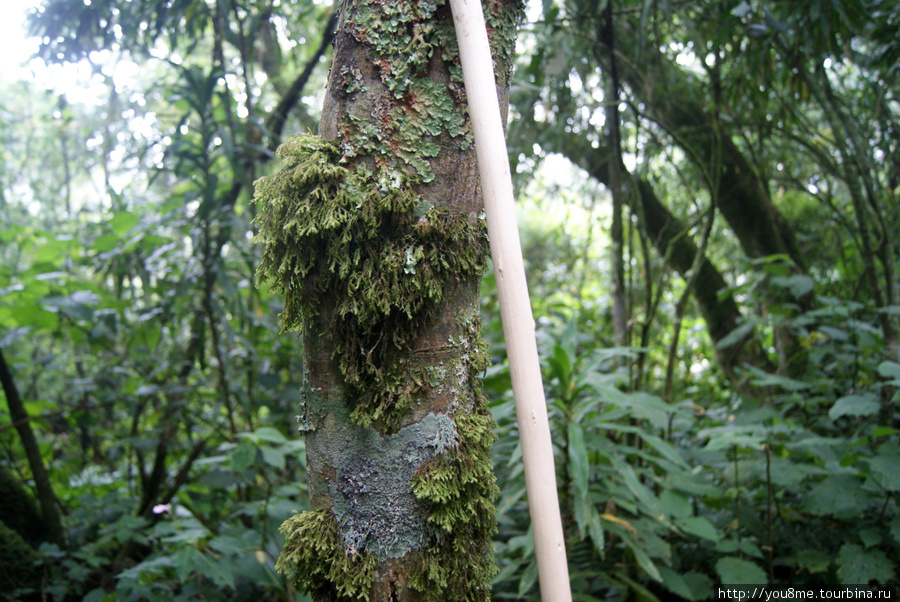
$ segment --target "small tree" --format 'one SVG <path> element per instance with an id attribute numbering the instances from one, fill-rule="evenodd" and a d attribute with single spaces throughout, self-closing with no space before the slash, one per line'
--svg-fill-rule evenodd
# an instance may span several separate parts
<path id="1" fill-rule="evenodd" d="M 284 328 L 304 332 L 306 383 L 300 421 L 307 438 L 307 465 L 311 510 L 291 517 L 282 527 L 287 539 L 278 566 L 316 599 L 437 600 L 487 600 L 494 567 L 491 536 L 495 528 L 493 501 L 497 491 L 488 456 L 494 425 L 478 376 L 490 362 L 480 337 L 479 284 L 486 264 L 487 246 L 473 145 L 452 18 L 446 2 L 348 0 L 342 7 L 319 135 L 293 138 L 278 149 L 282 170 L 257 182 L 259 239 L 267 244 L 258 275 L 285 293 Z M 491 0 L 486 7 L 501 105 L 505 110 L 520 3 L 516 0 Z"/>

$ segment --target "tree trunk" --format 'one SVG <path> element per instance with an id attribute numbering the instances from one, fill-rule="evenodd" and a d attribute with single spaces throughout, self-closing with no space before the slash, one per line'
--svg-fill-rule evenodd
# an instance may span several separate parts
<path id="1" fill-rule="evenodd" d="M 35 436 L 30 424 L 30 419 L 2 351 L 0 349 L 0 383 L 6 397 L 11 419 L 21 439 L 34 480 L 42 515 L 43 524 L 41 530 L 46 541 L 64 544 L 65 535 L 56 497 Z"/>
<path id="2" fill-rule="evenodd" d="M 632 210 L 641 217 L 641 226 L 659 254 L 667 258 L 670 265 L 684 277 L 691 268 L 697 253 L 697 247 L 686 228 L 661 202 L 648 182 L 634 177 L 625 170 L 626 177 L 634 189 L 627 197 L 632 203 Z M 700 263 L 698 277 L 693 280 L 690 290 L 706 323 L 708 334 L 715 345 L 721 341 L 741 324 L 742 314 L 733 296 L 725 293 L 728 284 L 715 266 L 705 256 Z M 548 150 L 561 153 L 605 186 L 610 184 L 610 163 L 616 160 L 614 153 L 605 146 L 594 150 L 585 139 L 576 135 L 565 137 L 549 137 L 545 145 Z M 743 387 L 740 381 L 739 366 L 748 363 L 765 370 L 773 369 L 771 363 L 752 332 L 748 332 L 733 344 L 716 350 L 719 367 L 737 385 Z"/>
<path id="3" fill-rule="evenodd" d="M 730 137 L 718 134 L 710 109 L 683 71 L 658 52 L 652 53 L 645 49 L 651 55 L 636 63 L 624 61 L 623 78 L 630 83 L 647 108 L 647 116 L 660 124 L 701 168 L 708 170 L 717 169 L 719 174 L 709 173 L 710 179 L 716 183 L 718 189 L 711 191 L 717 200 L 717 207 L 733 231 L 746 255 L 751 258 L 758 258 L 779 254 L 787 255 L 800 269 L 805 271 L 805 259 L 800 251 L 791 227 L 772 202 L 766 185 L 756 173 Z"/>
<path id="4" fill-rule="evenodd" d="M 493 500 L 497 492 L 488 454 L 493 437 L 493 421 L 477 377 L 490 362 L 480 338 L 479 289 L 488 251 L 475 157 L 465 109 L 465 94 L 449 6 L 443 2 L 349 0 L 342 5 L 320 134 L 291 139 L 278 150 L 283 170 L 257 182 L 259 238 L 267 243 L 259 274 L 285 293 L 284 326 L 304 332 L 306 390 L 300 420 L 307 437 L 307 466 L 311 509 L 284 522 L 286 541 L 278 566 L 316 600 L 488 600 L 494 568 L 491 536 L 495 529 Z M 511 0 L 493 0 L 486 7 L 501 103 L 505 114 L 519 4 Z"/>

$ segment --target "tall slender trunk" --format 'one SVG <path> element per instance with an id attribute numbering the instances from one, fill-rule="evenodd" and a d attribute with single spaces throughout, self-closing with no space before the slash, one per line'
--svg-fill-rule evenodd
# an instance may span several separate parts
<path id="1" fill-rule="evenodd" d="M 620 88 L 617 63 L 615 53 L 612 0 L 607 0 L 603 16 L 598 22 L 598 36 L 606 51 L 607 57 L 608 71 L 605 101 L 606 130 L 610 148 L 613 154 L 609 164 L 609 187 L 612 197 L 612 221 L 611 230 L 613 278 L 612 297 L 612 318 L 616 344 L 623 347 L 630 345 L 629 319 L 625 295 L 626 288 L 625 279 L 623 212 L 625 204 L 625 186 L 624 177 L 627 173 L 622 161 L 622 150 L 620 132 L 619 97 Z"/>
<path id="2" fill-rule="evenodd" d="M 494 569 L 491 536 L 495 528 L 493 500 L 497 491 L 488 455 L 494 426 L 478 377 L 489 361 L 480 337 L 479 287 L 487 250 L 474 151 L 465 109 L 465 96 L 449 5 L 443 2 L 349 0 L 342 5 L 320 134 L 289 139 L 278 151 L 283 170 L 257 182 L 259 238 L 267 243 L 259 274 L 285 292 L 284 326 L 304 332 L 306 387 L 300 425 L 306 433 L 310 511 L 295 515 L 282 526 L 287 540 L 278 565 L 317 600 L 354 599 L 393 600 L 487 600 Z M 512 0 L 493 0 L 486 6 L 502 108 L 506 108 L 519 4 Z"/>
<path id="3" fill-rule="evenodd" d="M 43 529 L 47 541 L 64 544 L 65 536 L 57 500 L 35 436 L 30 424 L 30 420 L 10 369 L 0 349 L 0 384 L 5 395 L 11 419 L 20 437 L 34 480 L 42 516 L 44 522 Z"/>

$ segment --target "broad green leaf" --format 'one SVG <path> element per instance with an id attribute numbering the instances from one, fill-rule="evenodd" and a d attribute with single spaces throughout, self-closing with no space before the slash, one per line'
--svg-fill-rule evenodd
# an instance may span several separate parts
<path id="1" fill-rule="evenodd" d="M 625 538 L 624 541 L 635 557 L 639 565 L 647 574 L 651 578 L 656 581 L 662 581 L 662 578 L 657 567 L 650 557 L 640 544 L 640 542 L 636 541 L 632 538 Z"/>
<path id="2" fill-rule="evenodd" d="M 756 564 L 748 560 L 737 557 L 730 556 L 721 558 L 715 563 L 716 571 L 720 577 L 721 583 L 727 585 L 758 584 L 768 584 L 768 579 L 764 571 Z"/>
<path id="3" fill-rule="evenodd" d="M 862 483 L 852 476 L 846 475 L 836 475 L 827 478 L 812 488 L 805 500 L 804 507 L 807 511 L 820 516 L 832 514 L 841 517 L 848 517 L 857 516 L 864 512 L 869 506 L 869 500 L 867 495 L 862 489 Z"/>
<path id="4" fill-rule="evenodd" d="M 775 276 L 770 279 L 773 286 L 788 289 L 794 297 L 799 299 L 814 289 L 815 285 L 815 281 L 810 277 L 803 274 L 796 274 L 788 276 Z"/>
<path id="5" fill-rule="evenodd" d="M 862 541 L 866 549 L 868 549 L 878 545 L 883 541 L 882 530 L 877 528 L 869 528 L 867 529 L 863 529 L 859 531 L 860 540 Z"/>
<path id="6" fill-rule="evenodd" d="M 231 469 L 237 472 L 243 472 L 249 468 L 251 464 L 255 461 L 257 449 L 254 445 L 245 441 L 239 444 L 231 453 Z"/>
<path id="7" fill-rule="evenodd" d="M 196 562 L 200 554 L 194 546 L 185 546 L 180 548 L 174 556 L 174 568 L 179 581 L 184 582 L 194 573 Z"/>
<path id="8" fill-rule="evenodd" d="M 605 557 L 605 538 L 602 524 L 602 520 L 599 513 L 593 503 L 590 508 L 588 527 L 588 533 L 590 536 L 595 548 L 600 555 L 601 558 Z"/>
<path id="9" fill-rule="evenodd" d="M 97 238 L 91 246 L 89 250 L 99 253 L 105 253 L 110 251 L 115 248 L 119 243 L 120 239 L 118 235 L 112 233 L 108 233 Z"/>
<path id="10" fill-rule="evenodd" d="M 82 598 L 82 602 L 103 602 L 106 600 L 113 600 L 112 594 L 106 594 L 105 590 L 101 588 L 96 588 L 88 593 Z"/>
<path id="11" fill-rule="evenodd" d="M 717 350 L 724 350 L 736 344 L 742 340 L 753 331 L 757 324 L 756 320 L 750 320 L 738 326 L 717 342 L 715 346 Z"/>
<path id="12" fill-rule="evenodd" d="M 662 579 L 662 583 L 668 590 L 685 599 L 693 601 L 697 599 L 682 576 L 668 567 L 660 566 L 658 570 Z"/>
<path id="13" fill-rule="evenodd" d="M 265 463 L 278 469 L 282 469 L 285 467 L 286 463 L 285 455 L 278 449 L 267 446 L 261 446 L 259 450 Z"/>
<path id="14" fill-rule="evenodd" d="M 796 562 L 800 568 L 811 573 L 818 573 L 826 571 L 834 559 L 833 556 L 820 549 L 807 549 L 799 552 L 795 557 Z"/>
<path id="15" fill-rule="evenodd" d="M 880 583 L 887 583 L 895 577 L 895 570 L 893 564 L 881 549 L 875 549 L 865 550 L 857 544 L 844 544 L 841 548 L 837 559 L 838 569 L 837 574 L 841 583 L 846 585 L 857 584 L 867 584 L 873 581 Z"/>
<path id="16" fill-rule="evenodd" d="M 889 361 L 884 361 L 878 365 L 878 372 L 882 377 L 891 379 L 896 384 L 900 384 L 900 363 Z"/>
<path id="17" fill-rule="evenodd" d="M 144 573 L 155 574 L 159 574 L 161 569 L 174 568 L 175 559 L 171 556 L 163 555 L 140 563 L 131 568 L 120 573 L 118 578 L 123 579 L 128 579 L 139 580 Z"/>
<path id="18" fill-rule="evenodd" d="M 877 414 L 880 407 L 880 405 L 875 395 L 870 393 L 854 394 L 845 396 L 838 399 L 829 411 L 829 416 L 832 420 L 836 420 L 842 416 L 848 415 L 853 416 L 867 416 Z"/>
<path id="19" fill-rule="evenodd" d="M 739 539 L 735 537 L 720 541 L 714 546 L 715 551 L 727 554 L 734 554 L 738 553 L 756 558 L 763 558 L 763 554 L 754 540 L 755 538 L 746 536 Z"/>
<path id="20" fill-rule="evenodd" d="M 680 494 L 670 490 L 665 490 L 660 493 L 659 500 L 661 505 L 665 513 L 669 516 L 675 518 L 679 518 L 691 516 L 693 509 L 690 500 L 686 497 Z"/>
<path id="21" fill-rule="evenodd" d="M 704 449 L 708 451 L 713 451 L 733 447 L 739 447 L 755 449 L 760 448 L 765 439 L 763 436 L 750 435 L 724 431 L 720 435 L 710 439 Z"/>
<path id="22" fill-rule="evenodd" d="M 537 567 L 536 560 L 532 560 L 522 574 L 519 583 L 518 594 L 520 598 L 525 597 L 533 587 L 537 580 Z"/>
<path id="23" fill-rule="evenodd" d="M 107 223 L 113 231 L 115 231 L 120 237 L 126 233 L 139 223 L 138 217 L 130 211 L 120 211 L 113 216 Z"/>
<path id="24" fill-rule="evenodd" d="M 571 360 L 565 350 L 561 345 L 558 344 L 553 347 L 549 360 L 551 368 L 551 376 L 558 379 L 562 387 L 568 387 L 570 383 L 572 366 Z"/>
<path id="25" fill-rule="evenodd" d="M 900 491 L 900 447 L 897 443 L 889 442 L 880 446 L 876 455 L 869 460 L 869 465 L 873 473 L 871 476 L 876 479 L 882 488 L 892 491 Z"/>
<path id="26" fill-rule="evenodd" d="M 625 466 L 618 469 L 619 474 L 623 477 L 625 483 L 628 488 L 645 507 L 645 511 L 651 516 L 658 518 L 665 515 L 661 505 L 656 497 L 648 487 L 641 483 L 631 466 Z"/>
<path id="27" fill-rule="evenodd" d="M 588 496 L 588 481 L 589 477 L 590 463 L 584 439 L 584 433 L 580 425 L 575 422 L 569 422 L 567 426 L 568 440 L 569 470 L 575 489 L 576 495 L 583 496 Z"/>
<path id="28" fill-rule="evenodd" d="M 640 435 L 645 442 L 664 457 L 674 464 L 685 469 L 689 469 L 688 463 L 676 447 L 662 439 L 643 430 L 640 430 Z"/>
<path id="29" fill-rule="evenodd" d="M 245 553 L 249 547 L 245 541 L 240 538 L 233 535 L 220 535 L 209 540 L 208 546 L 213 549 L 224 554 L 241 555 Z"/>
<path id="30" fill-rule="evenodd" d="M 690 571 L 683 575 L 684 580 L 693 594 L 693 600 L 705 600 L 710 599 L 713 595 L 713 581 L 706 575 L 701 573 Z"/>
<path id="31" fill-rule="evenodd" d="M 284 435 L 273 427 L 264 426 L 257 429 L 252 433 L 257 439 L 277 444 L 282 444 L 288 442 Z"/>
<path id="32" fill-rule="evenodd" d="M 779 387 L 787 391 L 801 391 L 808 390 L 811 385 L 807 382 L 778 375 L 767 373 L 757 368 L 751 366 L 748 370 L 756 376 L 752 380 L 752 384 L 762 387 Z"/>
<path id="33" fill-rule="evenodd" d="M 712 523 L 703 517 L 687 517 L 683 518 L 678 518 L 674 520 L 675 525 L 684 532 L 714 542 L 721 539 L 721 535 Z"/>
<path id="34" fill-rule="evenodd" d="M 233 589 L 234 587 L 235 575 L 217 558 L 210 553 L 201 551 L 195 560 L 195 567 L 197 571 L 209 578 L 217 585 Z"/>

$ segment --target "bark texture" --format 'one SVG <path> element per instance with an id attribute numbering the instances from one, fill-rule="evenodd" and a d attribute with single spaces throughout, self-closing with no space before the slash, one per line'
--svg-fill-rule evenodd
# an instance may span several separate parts
<path id="1" fill-rule="evenodd" d="M 285 292 L 284 326 L 304 331 L 307 388 L 300 418 L 307 437 L 307 465 L 311 510 L 291 517 L 282 527 L 287 540 L 278 565 L 317 600 L 488 600 L 494 568 L 491 538 L 495 528 L 493 500 L 497 491 L 488 455 L 494 426 L 478 377 L 490 361 L 480 338 L 479 290 L 488 252 L 475 157 L 465 109 L 465 94 L 449 5 L 439 2 L 349 0 L 341 10 L 320 135 L 294 138 L 279 148 L 282 170 L 257 182 L 259 238 L 267 244 L 259 275 Z M 504 114 L 520 3 L 500 0 L 485 4 Z"/>

